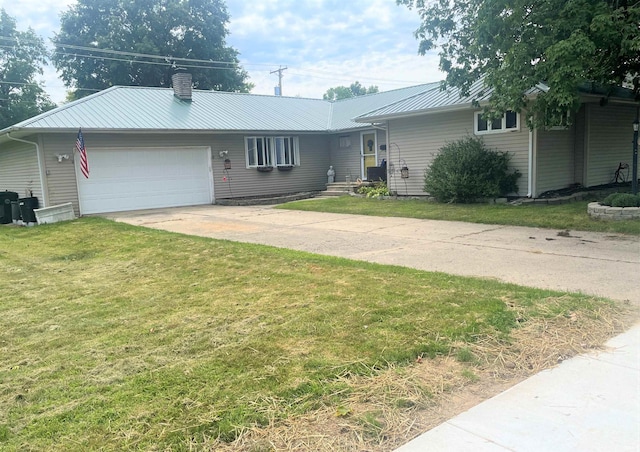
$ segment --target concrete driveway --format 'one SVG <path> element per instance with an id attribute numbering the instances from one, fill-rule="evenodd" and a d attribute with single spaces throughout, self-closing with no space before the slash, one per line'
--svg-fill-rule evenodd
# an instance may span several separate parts
<path id="1" fill-rule="evenodd" d="M 220 206 L 197 206 L 106 214 L 108 218 L 136 225 L 207 237 L 267 245 L 378 263 L 406 266 L 429 271 L 439 271 L 459 275 L 488 277 L 507 282 L 547 289 L 580 292 L 607 297 L 640 305 L 640 238 L 615 234 L 550 230 L 546 229 L 398 218 L 389 218 L 283 210 L 265 206 L 238 207 Z"/>

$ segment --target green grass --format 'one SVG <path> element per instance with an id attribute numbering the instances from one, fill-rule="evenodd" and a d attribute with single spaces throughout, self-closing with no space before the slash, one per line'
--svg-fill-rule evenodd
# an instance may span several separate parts
<path id="1" fill-rule="evenodd" d="M 542 205 L 524 204 L 519 206 L 507 205 L 472 204 L 441 204 L 418 199 L 396 200 L 392 199 L 382 200 L 345 196 L 327 199 L 290 202 L 277 207 L 285 209 L 380 216 L 469 222 L 476 223 L 537 227 L 544 228 L 607 232 L 640 235 L 640 220 L 618 221 L 605 221 L 590 218 L 587 213 L 587 201 L 583 201 L 556 205 Z"/>
<path id="2" fill-rule="evenodd" d="M 607 301 L 579 295 L 568 295 L 488 281 L 358 262 L 260 246 L 213 240 L 135 227 L 89 217 L 77 221 L 28 228 L 0 227 L 0 449 L 10 451 L 37 450 L 186 450 L 215 437 L 230 441 L 247 428 L 275 423 L 324 407 L 342 407 L 350 390 L 345 381 L 352 377 L 369 378 L 382 370 L 409 366 L 418 356 L 429 357 L 454 353 L 455 347 L 489 337 L 507 340 L 520 321 L 550 314 L 544 306 L 555 304 L 557 312 L 577 311 L 591 317 L 614 306 Z M 371 436 L 381 430 L 375 414 L 360 419 Z"/>

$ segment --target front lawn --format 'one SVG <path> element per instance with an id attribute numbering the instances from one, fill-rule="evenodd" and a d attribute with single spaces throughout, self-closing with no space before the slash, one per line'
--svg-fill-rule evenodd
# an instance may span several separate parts
<path id="1" fill-rule="evenodd" d="M 284 209 L 394 217 L 471 222 L 476 223 L 535 227 L 567 230 L 596 231 L 640 235 L 640 220 L 616 221 L 604 221 L 590 218 L 587 213 L 587 201 L 582 201 L 555 205 L 525 204 L 517 206 L 502 204 L 498 205 L 480 204 L 441 204 L 419 199 L 384 200 L 347 196 L 333 198 L 292 202 L 277 206 Z"/>
<path id="2" fill-rule="evenodd" d="M 188 236 L 120 224 L 94 217 L 30 228 L 0 227 L 0 449 L 8 451 L 39 450 L 271 450 L 275 447 L 302 450 L 391 450 L 434 421 L 426 407 L 437 405 L 442 395 L 472 385 L 520 378 L 598 344 L 620 330 L 627 311 L 609 301 L 586 296 L 531 289 L 489 281 L 365 263 L 272 248 Z"/>

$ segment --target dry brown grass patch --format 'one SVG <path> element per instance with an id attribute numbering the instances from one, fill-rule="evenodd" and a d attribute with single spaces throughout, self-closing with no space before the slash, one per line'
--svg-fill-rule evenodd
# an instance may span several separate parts
<path id="1" fill-rule="evenodd" d="M 601 312 L 597 316 L 589 317 L 570 312 L 546 318 L 537 318 L 523 323 L 522 327 L 513 330 L 509 341 L 486 338 L 471 344 L 459 344 L 473 354 L 474 362 L 461 362 L 453 355 L 432 359 L 417 357 L 415 364 L 405 367 L 391 367 L 375 373 L 374 377 L 358 376 L 343 377 L 342 382 L 349 386 L 349 397 L 338 407 L 325 407 L 307 414 L 272 423 L 266 427 L 247 429 L 233 443 L 224 443 L 213 438 L 196 446 L 222 451 L 388 451 L 400 446 L 421 433 L 430 429 L 540 371 L 551 368 L 576 355 L 603 349 L 603 345 L 608 339 L 630 327 L 639 317 L 638 308 L 624 307 Z M 555 301 L 550 300 L 549 312 Z"/>

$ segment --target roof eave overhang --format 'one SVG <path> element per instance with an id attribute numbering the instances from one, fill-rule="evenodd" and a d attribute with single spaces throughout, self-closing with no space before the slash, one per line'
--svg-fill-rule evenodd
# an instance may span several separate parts
<path id="1" fill-rule="evenodd" d="M 614 97 L 612 96 L 608 97 L 604 95 L 592 94 L 586 94 L 582 93 L 581 96 L 581 100 L 585 103 L 597 103 L 602 101 L 602 99 L 606 99 L 606 102 L 609 103 L 619 105 L 627 105 L 640 106 L 640 100 L 622 98 L 620 97 Z"/>
<path id="2" fill-rule="evenodd" d="M 355 122 L 362 123 L 375 124 L 390 120 L 407 118 L 441 113 L 471 110 L 476 108 L 470 103 L 460 105 L 440 107 L 418 110 L 410 112 L 404 112 L 386 115 L 363 117 L 354 119 Z M 482 101 L 479 105 L 483 105 Z"/>
<path id="3" fill-rule="evenodd" d="M 112 133 L 135 134 L 239 134 L 258 134 L 262 133 L 267 134 L 281 133 L 310 134 L 321 134 L 329 132 L 325 129 L 309 130 L 281 129 L 148 129 L 104 128 L 94 128 L 82 127 L 83 134 L 98 133 Z M 26 135 L 46 133 L 77 133 L 78 128 L 20 128 L 6 129 L 0 132 L 0 137 L 7 134 L 26 136 Z"/>
<path id="4" fill-rule="evenodd" d="M 17 138 L 23 138 L 30 135 L 36 133 L 29 130 L 12 126 L 0 131 L 0 143 L 12 141 L 10 137 Z"/>
<path id="5" fill-rule="evenodd" d="M 317 135 L 327 135 L 343 133 L 357 132 L 371 129 L 371 125 L 366 121 L 354 127 L 331 129 L 303 130 L 279 129 L 226 129 L 228 130 L 216 129 L 199 130 L 189 129 L 113 129 L 91 128 L 81 128 L 85 136 L 92 134 L 136 134 L 149 135 L 166 134 L 177 135 L 175 134 L 194 135 L 221 134 L 228 135 L 272 135 L 276 134 Z M 77 133 L 77 128 L 7 128 L 0 132 L 0 143 L 10 141 L 7 137 L 8 133 L 17 138 L 23 137 L 36 134 L 73 134 Z"/>
<path id="6" fill-rule="evenodd" d="M 373 123 L 367 122 L 361 122 L 358 126 L 345 128 L 330 129 L 325 132 L 332 134 L 343 134 L 368 130 L 371 130 L 371 124 Z"/>

